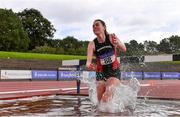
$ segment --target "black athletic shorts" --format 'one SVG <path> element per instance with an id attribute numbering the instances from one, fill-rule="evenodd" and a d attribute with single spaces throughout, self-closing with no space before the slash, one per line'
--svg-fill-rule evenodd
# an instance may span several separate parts
<path id="1" fill-rule="evenodd" d="M 121 74 L 120 69 L 115 69 L 117 70 L 109 70 L 102 72 L 96 72 L 96 80 L 99 81 L 104 80 L 105 81 L 111 77 L 114 77 L 120 80 L 121 78 Z"/>

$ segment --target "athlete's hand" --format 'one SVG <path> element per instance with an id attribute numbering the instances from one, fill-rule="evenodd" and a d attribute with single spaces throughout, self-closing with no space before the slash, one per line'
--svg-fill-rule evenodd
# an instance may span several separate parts
<path id="1" fill-rule="evenodd" d="M 114 47 L 119 48 L 122 52 L 126 52 L 126 48 L 125 44 L 121 42 L 117 36 L 113 33 L 114 34 L 110 34 L 110 40 Z"/>
<path id="2" fill-rule="evenodd" d="M 118 43 L 118 39 L 116 35 L 114 33 L 110 35 L 111 40 L 113 45 L 116 47 Z"/>
<path id="3" fill-rule="evenodd" d="M 95 70 L 96 70 L 96 64 L 95 66 L 92 62 L 91 64 L 87 65 L 87 69 L 92 71 Z"/>

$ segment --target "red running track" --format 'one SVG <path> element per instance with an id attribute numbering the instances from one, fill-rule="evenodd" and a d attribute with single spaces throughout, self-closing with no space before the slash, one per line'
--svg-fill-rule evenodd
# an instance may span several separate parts
<path id="1" fill-rule="evenodd" d="M 76 85 L 76 81 L 1 81 L 0 84 L 0 100 L 15 99 L 19 98 L 23 98 L 35 96 L 42 96 L 59 94 L 62 95 L 77 95 Z M 142 85 L 142 86 L 138 94 L 138 97 L 142 98 L 147 97 L 145 98 L 165 99 L 167 99 L 180 100 L 180 80 L 139 80 Z M 80 95 L 88 95 L 88 91 L 87 86 L 86 84 L 81 83 L 81 88 Z"/>

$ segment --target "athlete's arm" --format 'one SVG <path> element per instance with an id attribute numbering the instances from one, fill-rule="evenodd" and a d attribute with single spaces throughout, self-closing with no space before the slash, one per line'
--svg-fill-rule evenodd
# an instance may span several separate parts
<path id="1" fill-rule="evenodd" d="M 121 42 L 119 38 L 114 34 L 110 34 L 110 41 L 115 47 L 119 48 L 122 52 L 126 52 L 126 48 L 125 44 Z"/>
<path id="2" fill-rule="evenodd" d="M 89 42 L 87 50 L 87 55 L 86 68 L 89 70 L 95 70 L 96 67 L 95 66 L 92 62 L 94 50 L 95 50 L 95 46 L 93 41 Z"/>

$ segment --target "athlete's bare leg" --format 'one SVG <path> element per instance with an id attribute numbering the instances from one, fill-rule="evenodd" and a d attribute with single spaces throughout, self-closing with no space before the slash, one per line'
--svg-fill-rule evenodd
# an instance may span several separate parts
<path id="1" fill-rule="evenodd" d="M 105 82 L 103 81 L 97 81 L 97 93 L 98 101 L 100 102 L 101 99 L 103 94 L 104 94 L 105 90 Z"/>
<path id="2" fill-rule="evenodd" d="M 114 77 L 109 78 L 106 82 L 106 84 L 105 91 L 101 99 L 102 102 L 107 102 L 111 100 L 113 95 L 114 95 L 115 88 L 120 84 L 120 80 Z"/>

